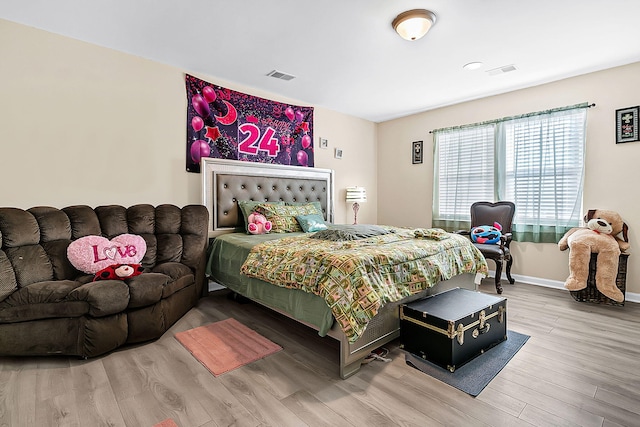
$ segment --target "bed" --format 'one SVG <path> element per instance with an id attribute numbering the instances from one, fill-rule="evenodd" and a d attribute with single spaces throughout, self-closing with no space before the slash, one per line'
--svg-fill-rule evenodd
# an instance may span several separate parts
<path id="1" fill-rule="evenodd" d="M 340 345 L 339 373 L 341 378 L 347 378 L 358 371 L 365 357 L 373 350 L 399 337 L 398 305 L 432 294 L 456 287 L 476 290 L 476 273 L 486 273 L 486 263 L 480 255 L 474 270 L 464 274 L 458 274 L 447 280 L 433 280 L 432 286 L 397 301 L 386 302 L 365 321 L 365 325 L 354 332 L 345 327 L 345 323 L 336 321 L 335 307 L 330 307 L 325 298 L 319 294 L 295 288 L 294 284 L 274 284 L 239 273 L 255 246 L 279 245 L 287 240 L 296 245 L 296 239 L 309 239 L 313 233 L 276 233 L 260 235 L 250 235 L 244 232 L 242 215 L 238 207 L 238 201 L 249 200 L 260 202 L 305 203 L 316 203 L 321 209 L 325 220 L 329 223 L 334 223 L 334 204 L 335 196 L 334 171 L 326 169 L 284 166 L 208 158 L 203 158 L 201 166 L 202 180 L 202 202 L 210 211 L 209 235 L 212 239 L 206 270 L 210 280 L 271 309 L 315 329 L 322 336 L 328 336 L 339 341 Z M 397 240 L 414 231 L 388 227 L 393 235 L 376 236 L 377 239 Z M 310 246 L 306 243 L 299 246 Z"/>

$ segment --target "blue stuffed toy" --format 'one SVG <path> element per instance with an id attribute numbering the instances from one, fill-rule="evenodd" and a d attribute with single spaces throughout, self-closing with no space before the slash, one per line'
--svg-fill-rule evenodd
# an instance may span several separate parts
<path id="1" fill-rule="evenodd" d="M 487 225 L 483 225 L 475 227 L 471 230 L 471 239 L 474 243 L 487 244 L 495 244 L 499 243 L 501 239 L 502 233 L 501 234 L 502 227 L 498 222 L 494 222 L 493 226 Z"/>

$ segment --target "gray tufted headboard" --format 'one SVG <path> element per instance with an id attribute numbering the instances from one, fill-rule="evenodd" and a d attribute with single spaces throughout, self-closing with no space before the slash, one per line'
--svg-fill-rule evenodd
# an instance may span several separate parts
<path id="1" fill-rule="evenodd" d="M 237 204 L 237 200 L 298 202 L 320 202 L 326 220 L 333 223 L 334 174 L 333 170 L 257 163 L 209 158 L 202 158 L 201 163 L 202 187 L 202 202 L 209 210 L 209 237 L 226 232 L 234 231 L 243 226 L 243 219 Z"/>

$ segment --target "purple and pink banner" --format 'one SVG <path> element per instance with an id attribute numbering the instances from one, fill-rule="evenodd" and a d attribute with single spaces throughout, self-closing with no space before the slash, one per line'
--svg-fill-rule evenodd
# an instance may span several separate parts
<path id="1" fill-rule="evenodd" d="M 188 103 L 187 114 L 187 135 L 186 170 L 190 172 L 200 172 L 200 158 L 209 157 L 266 163 L 314 167 L 313 144 L 313 107 L 302 107 L 273 101 L 235 91 L 212 84 L 187 74 L 186 79 L 186 90 Z"/>

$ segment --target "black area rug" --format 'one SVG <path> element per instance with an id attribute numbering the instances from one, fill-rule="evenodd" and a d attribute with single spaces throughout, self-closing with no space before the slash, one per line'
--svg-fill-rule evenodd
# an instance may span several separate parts
<path id="1" fill-rule="evenodd" d="M 526 342 L 530 336 L 507 330 L 507 340 L 499 344 L 455 370 L 453 373 L 410 353 L 405 353 L 407 364 L 443 382 L 459 389 L 475 397 L 484 389 Z"/>

